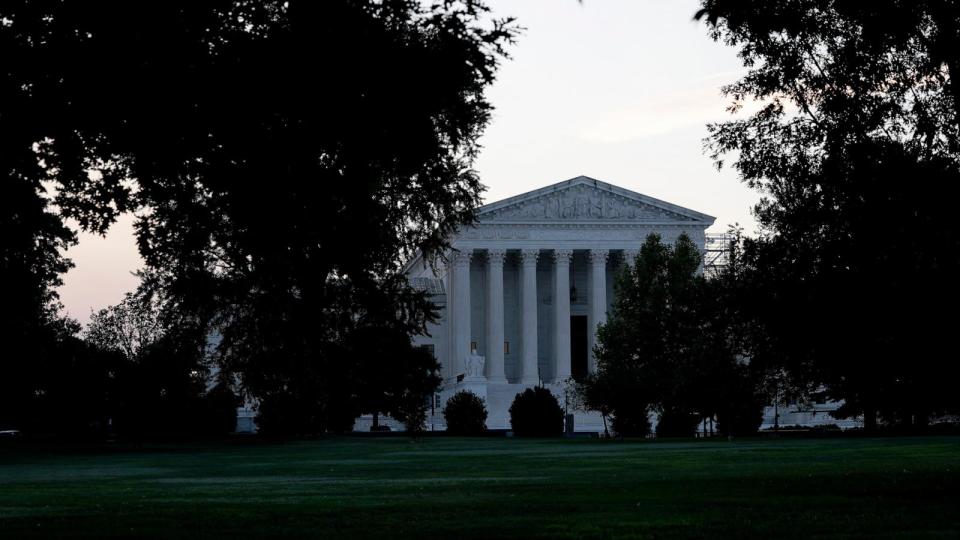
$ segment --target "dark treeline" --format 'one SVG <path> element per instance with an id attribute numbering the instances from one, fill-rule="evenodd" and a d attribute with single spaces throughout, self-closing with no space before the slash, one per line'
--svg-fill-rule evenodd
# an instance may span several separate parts
<path id="1" fill-rule="evenodd" d="M 416 1 L 19 2 L 0 5 L 0 289 L 0 427 L 64 434 L 195 430 L 230 424 L 229 410 L 241 397 L 256 400 L 263 432 L 285 434 L 344 430 L 363 412 L 384 412 L 419 427 L 427 395 L 438 385 L 435 360 L 408 340 L 437 315 L 425 295 L 408 287 L 400 263 L 416 251 L 439 254 L 456 227 L 472 219 L 482 188 L 471 167 L 492 108 L 483 95 L 517 30 L 512 20 L 495 20 L 480 1 L 425 5 Z M 725 89 L 735 111 L 754 101 L 762 106 L 756 113 L 710 126 L 707 150 L 721 167 L 729 160 L 745 183 L 764 194 L 755 211 L 762 230 L 756 237 L 735 236 L 730 265 L 712 280 L 699 276 L 700 256 L 688 238 L 668 246 L 651 237 L 618 283 L 619 299 L 600 337 L 598 374 L 584 386 L 586 402 L 612 415 L 618 433 L 643 433 L 650 410 L 660 413 L 660 434 L 684 434 L 702 417 L 716 417 L 724 433 L 750 432 L 759 422 L 758 407 L 780 395 L 802 396 L 820 389 L 845 404 L 839 415 L 863 416 L 866 425 L 923 426 L 932 416 L 960 412 L 953 308 L 960 299 L 960 232 L 951 215 L 960 184 L 960 11 L 956 1 L 704 0 L 697 15 L 716 41 L 737 48 L 748 73 Z M 119 305 L 95 315 L 86 333 L 60 315 L 55 290 L 70 264 L 62 251 L 76 242 L 75 226 L 101 234 L 122 213 L 135 212 L 137 243 L 147 265 L 142 286 Z"/>
<path id="2" fill-rule="evenodd" d="M 718 160 L 730 154 L 743 180 L 765 194 L 755 212 L 766 234 L 743 245 L 739 314 L 753 327 L 749 354 L 755 361 L 784 368 L 794 386 L 805 388 L 824 383 L 830 398 L 846 400 L 842 415 L 862 415 L 869 429 L 880 420 L 894 424 L 924 424 L 930 415 L 960 412 L 960 395 L 954 385 L 960 370 L 952 335 L 958 320 L 953 308 L 960 299 L 960 232 L 951 211 L 960 189 L 960 4 L 951 0 L 854 3 L 834 1 L 734 2 L 705 0 L 701 14 L 717 39 L 738 47 L 749 74 L 725 90 L 735 100 L 761 99 L 765 108 L 748 118 L 712 126 L 710 144 Z"/>
<path id="3" fill-rule="evenodd" d="M 769 401 L 769 385 L 777 379 L 767 366 L 750 358 L 746 326 L 733 308 L 740 283 L 734 277 L 734 263 L 721 275 L 709 279 L 701 272 L 703 260 L 698 248 L 687 235 L 682 233 L 674 245 L 664 244 L 657 234 L 647 237 L 635 260 L 627 261 L 616 283 L 617 296 L 608 321 L 599 330 L 596 351 L 597 371 L 577 386 L 585 406 L 611 416 L 613 431 L 621 436 L 644 436 L 650 431 L 649 414 L 657 414 L 656 435 L 661 436 L 690 436 L 703 419 L 716 419 L 719 432 L 734 435 L 754 433 L 761 424 L 763 408 Z"/>
<path id="4" fill-rule="evenodd" d="M 399 264 L 417 249 L 436 255 L 456 226 L 472 218 L 482 188 L 471 167 L 491 109 L 483 94 L 517 29 L 510 20 L 494 20 L 481 2 L 425 4 L 411 1 L 273 1 L 51 2 L 20 0 L 0 5 L 0 198 L 2 317 L 0 324 L 0 425 L 32 431 L 61 431 L 51 420 L 61 414 L 78 415 L 71 423 L 93 427 L 133 410 L 180 420 L 200 400 L 228 402 L 230 397 L 209 396 L 209 372 L 259 403 L 263 432 L 296 433 L 344 429 L 359 412 L 384 411 L 415 424 L 436 381 L 436 362 L 408 340 L 436 315 L 423 294 L 408 287 Z M 62 251 L 77 240 L 67 218 L 84 230 L 103 233 L 122 212 L 135 212 L 137 242 L 151 275 L 145 286 L 162 298 L 160 332 L 131 347 L 127 336 L 110 335 L 146 322 L 122 317 L 129 304 L 99 315 L 82 341 L 75 323 L 61 319 L 55 289 L 70 264 Z"/>
<path id="5" fill-rule="evenodd" d="M 844 401 L 839 417 L 862 416 L 868 430 L 879 425 L 922 427 L 934 416 L 960 413 L 960 394 L 955 387 L 960 370 L 954 339 L 960 291 L 960 230 L 953 214 L 960 187 L 960 5 L 952 0 L 851 2 L 824 0 L 745 1 L 704 0 L 696 18 L 705 21 L 714 39 L 737 48 L 749 73 L 724 89 L 735 112 L 751 101 L 763 105 L 755 114 L 711 126 L 707 145 L 719 167 L 729 158 L 745 183 L 764 194 L 754 211 L 763 230 L 757 238 L 736 237 L 731 264 L 712 284 L 690 273 L 696 255 L 684 240 L 674 248 L 648 241 L 633 273 L 620 280 L 623 295 L 601 337 L 600 374 L 586 397 L 610 396 L 602 405 L 636 420 L 623 429 L 643 432 L 647 409 L 682 419 L 688 432 L 698 416 L 718 415 L 724 432 L 722 408 L 738 402 L 747 411 L 759 392 L 767 402 L 779 396 L 804 396 L 822 387 L 827 398 Z M 653 337 L 629 333 L 650 326 Z M 642 396 L 637 400 L 614 400 L 614 396 Z"/>

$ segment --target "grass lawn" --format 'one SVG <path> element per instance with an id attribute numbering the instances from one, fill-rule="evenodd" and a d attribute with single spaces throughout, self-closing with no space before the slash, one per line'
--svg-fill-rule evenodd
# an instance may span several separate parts
<path id="1" fill-rule="evenodd" d="M 280 444 L 217 444 L 194 446 L 154 446 L 138 450 L 52 452 L 0 446 L 0 537 L 67 536 L 243 537 L 248 536 L 382 538 L 480 538 L 494 536 L 563 538 L 781 537 L 960 538 L 960 438 L 934 438 L 653 442 L 645 441 L 470 439 L 429 438 L 415 443 L 403 438 L 336 438 Z"/>

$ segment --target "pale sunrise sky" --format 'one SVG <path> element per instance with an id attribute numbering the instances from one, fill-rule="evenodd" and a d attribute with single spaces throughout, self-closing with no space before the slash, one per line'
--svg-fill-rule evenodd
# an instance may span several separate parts
<path id="1" fill-rule="evenodd" d="M 492 202 L 582 174 L 718 217 L 712 231 L 720 232 L 737 221 L 751 233 L 756 226 L 749 210 L 759 196 L 741 184 L 731 169 L 718 172 L 703 151 L 706 123 L 726 118 L 726 100 L 719 95 L 719 86 L 733 81 L 744 71 L 733 50 L 710 40 L 703 24 L 691 20 L 698 6 L 697 0 L 557 0 L 489 0 L 497 15 L 514 15 L 527 30 L 511 51 L 513 59 L 503 64 L 497 81 L 487 94 L 497 111 L 482 140 L 483 149 L 476 167 L 487 188 L 485 202 Z M 59 292 L 67 313 L 85 324 L 91 312 L 117 302 L 137 284 L 131 272 L 141 266 L 132 233 L 132 219 L 124 216 L 104 238 L 82 234 L 79 243 L 67 253 L 75 263 Z"/>

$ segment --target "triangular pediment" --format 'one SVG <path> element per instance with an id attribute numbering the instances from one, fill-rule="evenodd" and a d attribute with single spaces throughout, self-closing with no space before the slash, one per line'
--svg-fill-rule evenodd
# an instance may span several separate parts
<path id="1" fill-rule="evenodd" d="M 701 213 L 584 176 L 579 177 L 483 206 L 479 211 L 479 223 L 554 223 L 558 222 L 647 223 L 697 223 L 712 224 L 715 218 Z"/>

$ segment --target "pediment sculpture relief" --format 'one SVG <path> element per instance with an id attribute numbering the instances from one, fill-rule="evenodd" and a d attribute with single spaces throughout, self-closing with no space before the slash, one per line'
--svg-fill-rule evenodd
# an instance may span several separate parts
<path id="1" fill-rule="evenodd" d="M 562 192 L 552 193 L 494 211 L 488 216 L 499 219 L 534 220 L 636 220 L 644 221 L 665 220 L 687 220 L 685 216 L 620 196 L 591 189 L 571 189 Z"/>

